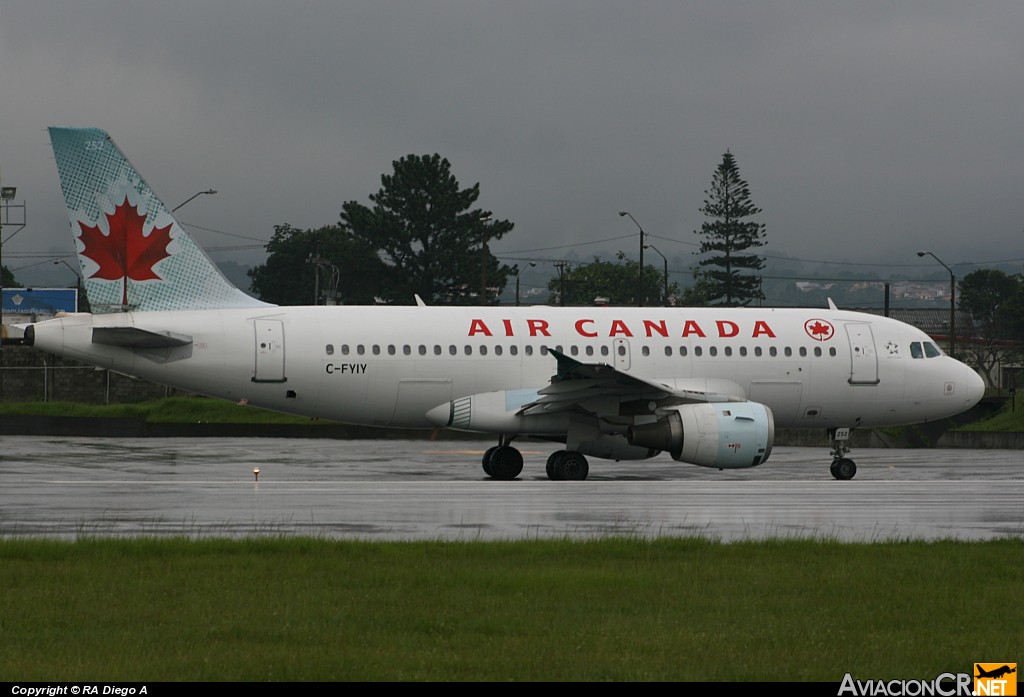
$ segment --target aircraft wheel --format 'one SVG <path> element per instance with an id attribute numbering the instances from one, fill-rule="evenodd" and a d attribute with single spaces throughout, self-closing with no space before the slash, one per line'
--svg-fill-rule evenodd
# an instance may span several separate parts
<path id="1" fill-rule="evenodd" d="M 493 446 L 486 450 L 482 457 L 482 467 L 485 473 L 489 476 L 493 476 L 491 471 L 490 464 L 490 460 L 493 454 L 500 446 Z"/>
<path id="2" fill-rule="evenodd" d="M 516 448 L 509 446 L 500 446 L 493 451 L 489 459 L 490 476 L 495 479 L 500 480 L 511 480 L 516 478 L 521 472 L 523 468 L 523 458 L 521 453 Z"/>
<path id="3" fill-rule="evenodd" d="M 837 480 L 850 480 L 855 476 L 857 469 L 855 462 L 852 459 L 844 458 L 837 461 L 834 465 L 834 475 Z"/>
<path id="4" fill-rule="evenodd" d="M 586 479 L 589 473 L 589 465 L 587 459 L 581 454 L 577 452 L 567 452 L 564 457 L 560 460 L 560 468 L 561 480 L 581 481 Z"/>
<path id="5" fill-rule="evenodd" d="M 559 463 L 566 456 L 566 451 L 555 451 L 548 457 L 546 465 L 546 473 L 549 480 L 556 481 L 562 479 L 559 475 L 561 469 Z"/>

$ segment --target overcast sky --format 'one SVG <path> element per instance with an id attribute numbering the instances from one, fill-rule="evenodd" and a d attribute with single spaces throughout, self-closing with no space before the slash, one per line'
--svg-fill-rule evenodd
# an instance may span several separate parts
<path id="1" fill-rule="evenodd" d="M 628 209 L 679 273 L 693 264 L 704 193 L 725 150 L 732 150 L 766 226 L 769 254 L 807 259 L 902 264 L 894 273 L 935 269 L 914 251 L 928 248 L 949 264 L 1024 258 L 1021 157 L 1024 150 L 1024 2 L 992 1 L 614 2 L 572 0 L 537 2 L 155 0 L 0 0 L 0 175 L 28 205 L 29 226 L 4 247 L 4 263 L 14 270 L 74 250 L 45 126 L 94 126 L 106 129 L 163 200 L 172 208 L 202 189 L 217 189 L 217 196 L 201 196 L 179 212 L 181 222 L 223 232 L 192 231 L 215 259 L 259 264 L 263 256 L 259 241 L 268 240 L 276 223 L 311 228 L 335 223 L 344 200 L 366 202 L 396 159 L 411 153 L 446 156 L 462 186 L 481 184 L 480 205 L 516 226 L 493 250 L 509 263 L 638 251 L 637 229 L 616 211 Z"/>

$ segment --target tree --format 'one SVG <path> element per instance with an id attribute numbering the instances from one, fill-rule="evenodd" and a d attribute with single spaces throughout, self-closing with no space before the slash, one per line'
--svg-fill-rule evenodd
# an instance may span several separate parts
<path id="1" fill-rule="evenodd" d="M 764 268 L 764 259 L 746 251 L 764 245 L 764 224 L 744 220 L 762 211 L 751 203 L 748 184 L 741 178 L 734 156 L 727 150 L 713 177 L 710 189 L 705 191 L 706 198 L 700 211 L 708 218 L 697 233 L 703 237 L 698 253 L 711 255 L 700 260 L 701 276 L 709 284 L 707 288 L 709 304 L 744 305 L 763 297 L 760 290 L 761 278 L 755 272 Z"/>
<path id="2" fill-rule="evenodd" d="M 296 229 L 288 225 L 275 226 L 274 236 L 266 246 L 268 254 L 267 262 L 248 271 L 252 284 L 252 289 L 262 300 L 282 305 L 299 305 L 322 304 L 330 298 L 341 304 L 372 304 L 379 287 L 374 283 L 384 268 L 374 250 L 359 243 L 338 226 L 307 230 Z"/>
<path id="3" fill-rule="evenodd" d="M 592 305 L 598 297 L 611 305 L 623 305 L 635 302 L 639 262 L 627 260 L 624 252 L 618 251 L 616 262 L 602 261 L 596 256 L 593 262 L 564 269 L 561 275 L 550 280 L 547 286 L 552 293 L 550 302 L 557 302 L 567 305 Z M 648 297 L 659 297 L 663 294 L 664 275 L 653 267 L 645 266 L 642 282 L 644 295 Z M 679 294 L 679 285 L 673 282 L 669 287 L 669 296 L 673 297 Z"/>
<path id="4" fill-rule="evenodd" d="M 416 293 L 428 303 L 468 304 L 472 302 L 493 303 L 507 283 L 511 268 L 500 264 L 487 247 L 514 227 L 508 220 L 493 220 L 490 212 L 471 208 L 480 195 L 479 183 L 461 190 L 447 160 L 436 154 L 420 156 L 409 155 L 393 163 L 394 174 L 381 176 L 381 189 L 368 197 L 373 205 L 371 209 L 355 201 L 345 202 L 341 215 L 342 227 L 358 242 L 379 251 L 383 261 L 380 296 L 390 303 L 412 303 Z"/>
<path id="5" fill-rule="evenodd" d="M 984 374 L 987 384 L 996 385 L 993 372 L 1000 363 L 1008 360 L 1013 361 L 1019 358 L 1024 334 L 1024 280 L 1017 276 L 1010 276 L 996 269 L 980 269 L 966 275 L 958 284 L 958 305 L 971 315 L 975 328 L 975 337 L 957 345 L 967 362 Z"/>
<path id="6" fill-rule="evenodd" d="M 0 286 L 5 287 L 18 287 L 18 283 L 10 270 L 5 265 L 0 268 Z"/>

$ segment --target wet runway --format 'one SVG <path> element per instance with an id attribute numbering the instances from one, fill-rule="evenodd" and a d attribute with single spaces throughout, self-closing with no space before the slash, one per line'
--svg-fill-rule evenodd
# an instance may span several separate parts
<path id="1" fill-rule="evenodd" d="M 0 436 L 0 536 L 163 535 L 209 536 L 306 535 L 377 540 L 579 538 L 607 535 L 698 535 L 719 540 L 808 537 L 858 541 L 897 539 L 986 539 L 1024 536 L 1024 455 L 1021 451 L 915 450 L 864 449 L 850 453 L 860 468 L 854 481 L 837 482 L 828 474 L 828 449 L 778 447 L 767 463 L 755 469 L 720 472 L 675 462 L 666 456 L 643 462 L 608 462 L 591 458 L 591 476 L 586 482 L 550 482 L 544 474 L 544 462 L 555 445 L 519 442 L 527 464 L 518 481 L 490 481 L 480 468 L 480 457 L 491 441 L 393 441 L 305 439 L 147 439 L 128 442 L 102 438 L 48 438 Z"/>

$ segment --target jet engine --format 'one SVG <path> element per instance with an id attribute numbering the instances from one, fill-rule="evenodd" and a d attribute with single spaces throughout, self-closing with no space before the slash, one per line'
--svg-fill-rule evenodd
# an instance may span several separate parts
<path id="1" fill-rule="evenodd" d="M 668 451 L 675 460 L 701 466 L 722 469 L 746 468 L 756 466 L 767 460 L 771 452 L 774 435 L 774 420 L 771 410 L 765 405 L 754 402 L 724 402 L 684 404 L 659 410 L 663 417 L 653 423 L 633 425 L 626 436 L 632 445 Z"/>

